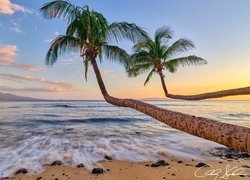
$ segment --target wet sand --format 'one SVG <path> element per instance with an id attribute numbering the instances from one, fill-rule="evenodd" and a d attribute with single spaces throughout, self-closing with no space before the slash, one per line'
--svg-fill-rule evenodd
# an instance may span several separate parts
<path id="1" fill-rule="evenodd" d="M 166 159 L 165 158 L 166 166 L 152 167 L 150 165 L 156 162 L 145 162 L 141 163 L 109 160 L 111 161 L 104 161 L 97 164 L 95 166 L 103 168 L 105 172 L 102 174 L 93 174 L 85 168 L 75 168 L 67 166 L 49 166 L 45 168 L 45 170 L 36 174 L 19 174 L 12 177 L 10 179 L 29 180 L 82 180 L 80 179 L 89 180 L 93 180 L 97 179 L 104 180 L 159 180 L 163 179 L 180 180 L 193 180 L 197 179 L 206 180 L 215 180 L 218 173 L 217 179 L 223 179 L 236 180 L 240 179 L 244 180 L 250 179 L 250 159 L 222 160 L 204 161 L 188 159 L 178 158 L 170 158 Z M 211 167 L 195 167 L 201 162 L 206 164 Z"/>

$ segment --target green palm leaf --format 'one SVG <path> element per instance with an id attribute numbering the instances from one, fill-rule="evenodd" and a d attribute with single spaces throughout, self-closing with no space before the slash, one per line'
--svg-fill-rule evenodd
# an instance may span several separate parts
<path id="1" fill-rule="evenodd" d="M 148 75 L 144 83 L 144 86 L 146 86 L 152 77 L 154 72 L 155 72 L 155 69 L 152 69 Z"/>
<path id="2" fill-rule="evenodd" d="M 207 61 L 200 57 L 198 57 L 193 55 L 191 56 L 184 57 L 172 59 L 167 61 L 163 63 L 164 67 L 168 69 L 171 73 L 176 72 L 177 68 L 177 67 L 181 66 L 185 67 L 183 66 L 198 65 L 203 65 L 207 64 Z"/>
<path id="3" fill-rule="evenodd" d="M 58 57 L 66 53 L 73 52 L 79 52 L 79 48 L 80 40 L 74 37 L 70 36 L 59 36 L 54 40 L 53 40 L 51 45 L 46 55 L 45 64 L 48 65 L 52 65 L 57 62 Z"/>
<path id="4" fill-rule="evenodd" d="M 162 28 L 158 28 L 155 33 L 155 43 L 160 45 L 162 42 L 166 42 L 170 39 L 171 39 L 173 35 L 173 31 L 168 27 L 160 27 Z"/>
<path id="5" fill-rule="evenodd" d="M 86 82 L 87 80 L 87 76 L 89 64 L 89 60 L 85 59 L 84 62 L 85 78 Z"/>
<path id="6" fill-rule="evenodd" d="M 108 37 L 110 41 L 114 40 L 118 42 L 119 41 L 125 39 L 131 40 L 132 42 L 136 42 L 144 39 L 149 37 L 148 36 L 147 33 L 140 27 L 133 23 L 122 22 L 116 23 L 118 22 L 113 22 L 115 23 L 110 24 L 108 28 Z"/>
<path id="7" fill-rule="evenodd" d="M 164 59 L 170 58 L 174 56 L 187 51 L 195 47 L 194 43 L 190 40 L 183 38 L 178 40 L 170 46 L 164 54 Z"/>
<path id="8" fill-rule="evenodd" d="M 122 49 L 117 46 L 111 45 L 107 45 L 107 44 L 102 46 L 102 51 L 104 55 L 105 55 L 107 59 L 113 62 L 117 62 L 123 65 L 127 69 L 129 66 L 130 68 L 130 57 L 125 50 Z"/>
<path id="9" fill-rule="evenodd" d="M 42 14 L 43 17 L 48 19 L 59 18 L 67 19 L 70 22 L 76 18 L 80 16 L 81 12 L 79 11 L 83 10 L 83 8 L 76 6 L 75 6 L 69 2 L 64 0 L 56 0 L 51 2 L 50 2 L 43 5 L 43 6 L 40 10 Z"/>
<path id="10" fill-rule="evenodd" d="M 129 77 L 136 77 L 141 74 L 147 71 L 151 68 L 154 68 L 153 64 L 150 62 L 147 62 L 143 63 L 137 64 L 132 67 L 129 69 L 128 69 L 127 73 Z"/>

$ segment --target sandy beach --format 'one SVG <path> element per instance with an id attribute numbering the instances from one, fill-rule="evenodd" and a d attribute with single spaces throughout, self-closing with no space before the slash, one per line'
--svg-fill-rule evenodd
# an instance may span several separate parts
<path id="1" fill-rule="evenodd" d="M 228 179 L 232 180 L 245 179 L 250 179 L 250 172 L 249 159 L 233 160 L 200 161 L 196 160 L 189 159 L 175 158 L 169 158 L 165 160 L 165 166 L 151 167 L 154 162 L 146 162 L 140 163 L 120 161 L 112 161 L 114 160 L 100 162 L 95 166 L 103 168 L 105 172 L 102 174 L 93 174 L 85 168 L 75 168 L 67 166 L 48 166 L 45 170 L 34 175 L 26 174 L 18 174 L 9 179 L 30 180 L 36 180 L 40 179 L 53 180 L 65 180 L 72 179 L 70 180 L 87 179 L 92 180 L 96 179 L 105 180 L 128 180 L 132 179 L 141 180 L 157 180 L 164 179 L 189 180 L 200 179 L 209 180 L 220 179 Z M 200 163 L 204 163 L 211 167 L 196 167 Z"/>

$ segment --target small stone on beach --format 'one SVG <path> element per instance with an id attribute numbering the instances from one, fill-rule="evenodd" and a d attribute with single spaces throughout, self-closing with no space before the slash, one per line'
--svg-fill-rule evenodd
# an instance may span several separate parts
<path id="1" fill-rule="evenodd" d="M 92 170 L 92 174 L 100 174 L 104 173 L 104 170 L 101 168 L 95 168 Z"/>
<path id="2" fill-rule="evenodd" d="M 156 163 L 151 164 L 151 167 L 156 167 L 170 165 L 164 161 L 166 160 L 159 160 L 161 161 L 157 161 Z"/>
<path id="3" fill-rule="evenodd" d="M 85 167 L 83 163 L 81 163 L 77 165 L 77 168 L 84 168 Z"/>
<path id="4" fill-rule="evenodd" d="M 195 167 L 210 167 L 206 164 L 201 162 L 202 163 L 198 163 Z"/>
<path id="5" fill-rule="evenodd" d="M 112 157 L 106 155 L 103 157 L 107 160 L 112 160 Z"/>
<path id="6" fill-rule="evenodd" d="M 18 170 L 15 174 L 24 174 L 28 173 L 28 170 L 24 168 L 22 168 Z"/>
<path id="7" fill-rule="evenodd" d="M 57 160 L 55 161 L 50 165 L 53 166 L 58 166 L 62 165 L 62 161 Z"/>

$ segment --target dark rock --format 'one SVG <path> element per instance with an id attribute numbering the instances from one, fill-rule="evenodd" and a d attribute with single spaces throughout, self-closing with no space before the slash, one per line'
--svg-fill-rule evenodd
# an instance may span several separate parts
<path id="1" fill-rule="evenodd" d="M 62 161 L 57 160 L 55 161 L 50 165 L 53 166 L 58 166 L 62 165 Z"/>
<path id="2" fill-rule="evenodd" d="M 185 164 L 185 166 L 193 166 L 190 164 Z"/>
<path id="3" fill-rule="evenodd" d="M 38 177 L 37 180 L 41 180 L 42 178 L 43 177 Z"/>
<path id="4" fill-rule="evenodd" d="M 24 168 L 19 169 L 18 172 L 17 170 L 15 174 L 24 174 L 28 173 L 28 170 Z"/>
<path id="5" fill-rule="evenodd" d="M 136 134 L 140 134 L 140 132 L 135 132 Z"/>
<path id="6" fill-rule="evenodd" d="M 191 160 L 194 161 L 194 159 Z"/>
<path id="7" fill-rule="evenodd" d="M 107 160 L 112 160 L 112 157 L 106 155 L 103 157 Z"/>
<path id="8" fill-rule="evenodd" d="M 198 163 L 195 167 L 210 167 L 206 164 L 201 162 L 202 163 Z"/>
<path id="9" fill-rule="evenodd" d="M 161 161 L 157 161 L 156 163 L 151 164 L 151 167 L 155 167 L 164 166 L 170 165 L 164 161 L 166 160 L 159 160 Z"/>
<path id="10" fill-rule="evenodd" d="M 241 152 L 230 148 L 219 147 L 221 148 L 216 148 L 211 151 L 211 154 L 215 156 L 220 157 L 223 159 L 234 159 L 236 160 L 240 158 L 250 158 L 250 154 L 245 152 Z"/>
<path id="11" fill-rule="evenodd" d="M 95 168 L 92 170 L 92 174 L 100 174 L 104 173 L 104 170 L 101 168 Z"/>
<path id="12" fill-rule="evenodd" d="M 57 178 L 55 178 L 55 180 L 60 180 Z"/>
<path id="13" fill-rule="evenodd" d="M 241 177 L 245 177 L 245 175 L 238 175 Z"/>
<path id="14" fill-rule="evenodd" d="M 166 179 L 166 177 L 163 177 L 163 179 Z"/>
<path id="15" fill-rule="evenodd" d="M 110 171 L 110 169 L 105 169 L 108 171 Z"/>
<path id="16" fill-rule="evenodd" d="M 244 168 L 250 168 L 250 166 L 246 165 L 241 166 Z"/>
<path id="17" fill-rule="evenodd" d="M 219 163 L 221 164 L 224 163 L 220 161 Z"/>
<path id="18" fill-rule="evenodd" d="M 183 161 L 179 160 L 181 161 L 177 161 L 177 163 L 183 163 Z"/>
<path id="19" fill-rule="evenodd" d="M 77 168 L 84 168 L 85 167 L 83 163 L 81 163 L 77 165 Z"/>
<path id="20" fill-rule="evenodd" d="M 172 176 L 176 176 L 176 174 L 172 174 Z"/>
<path id="21" fill-rule="evenodd" d="M 11 179 L 8 177 L 4 177 L 2 178 L 0 179 L 2 180 Z"/>
<path id="22" fill-rule="evenodd" d="M 149 164 L 144 165 L 148 167 L 149 167 Z"/>

